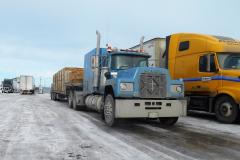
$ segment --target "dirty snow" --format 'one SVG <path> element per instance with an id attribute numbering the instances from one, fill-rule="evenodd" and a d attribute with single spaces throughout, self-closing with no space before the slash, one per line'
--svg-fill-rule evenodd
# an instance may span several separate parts
<path id="1" fill-rule="evenodd" d="M 28 159 L 37 160 L 73 160 L 77 159 L 98 160 L 124 160 L 131 159 L 144 160 L 159 159 L 170 160 L 215 159 L 240 159 L 240 128 L 239 124 L 222 124 L 216 121 L 214 116 L 210 115 L 193 113 L 191 117 L 186 117 L 180 118 L 177 124 L 172 127 L 162 127 L 158 121 L 142 120 L 121 120 L 116 127 L 110 128 L 106 126 L 97 113 L 89 111 L 75 111 L 69 108 L 66 102 L 51 101 L 48 94 L 37 95 L 0 94 L 0 160 L 24 160 Z"/>

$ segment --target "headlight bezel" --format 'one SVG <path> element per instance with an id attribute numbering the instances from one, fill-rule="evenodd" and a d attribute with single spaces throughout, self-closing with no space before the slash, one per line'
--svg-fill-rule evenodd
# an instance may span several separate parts
<path id="1" fill-rule="evenodd" d="M 134 89 L 134 84 L 131 82 L 121 82 L 119 85 L 120 91 L 127 92 L 132 92 Z"/>
<path id="2" fill-rule="evenodd" d="M 183 85 L 181 84 L 172 84 L 171 87 L 171 89 L 170 89 L 172 93 L 183 93 Z"/>

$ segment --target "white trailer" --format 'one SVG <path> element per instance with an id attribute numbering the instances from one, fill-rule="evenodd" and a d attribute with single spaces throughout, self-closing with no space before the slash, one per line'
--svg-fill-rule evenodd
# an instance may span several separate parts
<path id="1" fill-rule="evenodd" d="M 23 94 L 34 94 L 34 80 L 33 76 L 25 76 L 21 75 L 20 78 L 20 93 Z"/>
<path id="2" fill-rule="evenodd" d="M 147 53 L 151 55 L 151 57 L 149 59 L 149 66 L 154 67 L 158 67 L 165 68 L 166 66 L 166 57 L 164 57 L 164 53 L 166 49 L 166 40 L 165 38 L 161 38 L 157 37 L 144 42 L 143 45 L 143 50 Z M 140 44 L 135 46 L 130 48 L 130 49 L 139 50 L 140 48 Z"/>

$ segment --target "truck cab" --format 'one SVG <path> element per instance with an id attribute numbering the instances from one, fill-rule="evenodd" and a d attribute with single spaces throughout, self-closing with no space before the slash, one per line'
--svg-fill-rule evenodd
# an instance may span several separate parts
<path id="1" fill-rule="evenodd" d="M 97 47 L 85 55 L 84 62 L 84 69 L 83 92 L 75 92 L 73 97 L 76 97 L 76 102 L 78 106 L 84 106 L 100 112 L 107 125 L 110 126 L 114 125 L 115 121 L 120 118 L 157 118 L 164 124 L 171 125 L 177 122 L 178 117 L 186 115 L 186 101 L 184 98 L 184 85 L 182 80 L 172 80 L 167 69 L 162 68 L 148 67 L 148 59 L 150 56 L 146 53 L 134 50 L 112 49 L 111 47 L 103 48 Z"/>
<path id="2" fill-rule="evenodd" d="M 167 37 L 166 42 L 167 45 L 165 55 L 168 60 L 167 66 L 173 79 L 183 79 L 185 83 L 185 95 L 190 98 L 188 110 L 200 110 L 215 113 L 218 120 L 224 123 L 234 123 L 239 115 L 240 93 L 240 42 L 232 38 L 220 36 L 215 36 L 198 34 L 180 33 Z"/>
<path id="3" fill-rule="evenodd" d="M 13 93 L 13 90 L 12 79 L 4 79 L 2 83 L 2 93 Z"/>

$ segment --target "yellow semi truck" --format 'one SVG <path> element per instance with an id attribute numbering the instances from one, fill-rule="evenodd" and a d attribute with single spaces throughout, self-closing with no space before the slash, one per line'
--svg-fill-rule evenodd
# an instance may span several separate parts
<path id="1" fill-rule="evenodd" d="M 155 38 L 144 43 L 143 49 L 154 57 L 156 62 L 154 66 L 164 66 L 169 69 L 172 79 L 182 79 L 185 83 L 185 94 L 189 99 L 188 110 L 197 110 L 215 113 L 218 120 L 224 123 L 233 123 L 238 119 L 239 115 L 240 93 L 240 41 L 228 37 L 185 33 L 177 33 L 164 38 Z M 140 46 L 135 46 L 131 49 L 136 49 Z"/>

